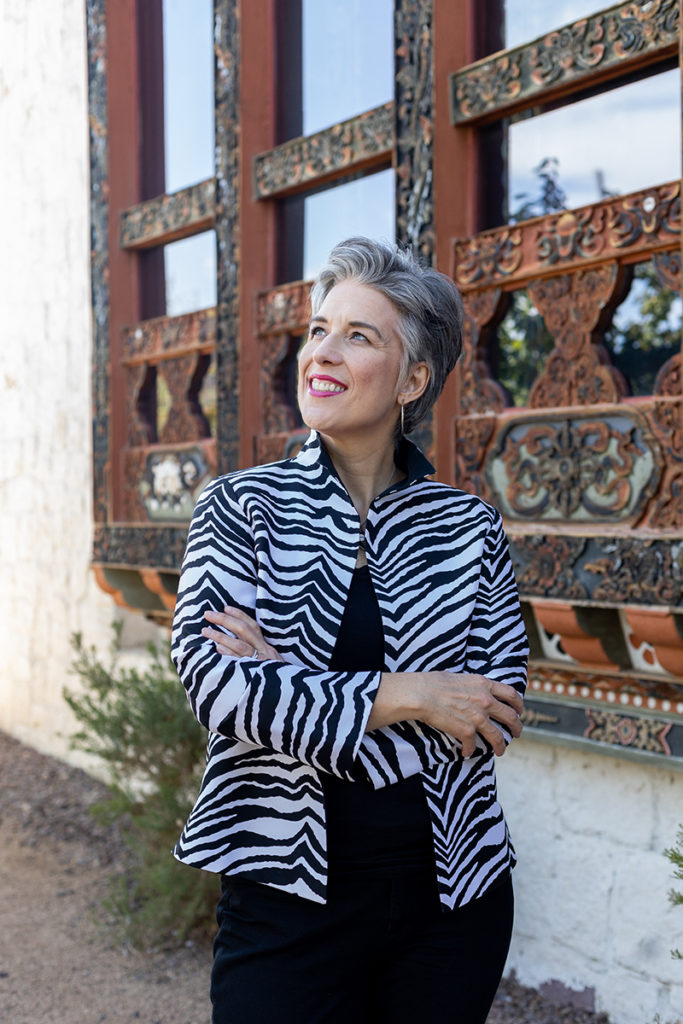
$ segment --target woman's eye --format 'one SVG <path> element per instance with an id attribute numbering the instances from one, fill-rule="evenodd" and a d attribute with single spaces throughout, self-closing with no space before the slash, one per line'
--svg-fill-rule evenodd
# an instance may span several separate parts
<path id="1" fill-rule="evenodd" d="M 365 335 L 358 331 L 354 331 L 351 336 L 352 339 L 367 343 L 368 339 Z"/>
<path id="2" fill-rule="evenodd" d="M 308 337 L 311 339 L 321 337 L 324 333 L 323 327 L 319 325 L 311 326 Z"/>

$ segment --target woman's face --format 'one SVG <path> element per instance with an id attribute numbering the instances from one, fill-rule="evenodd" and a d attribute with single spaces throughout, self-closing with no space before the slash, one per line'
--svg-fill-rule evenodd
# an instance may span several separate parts
<path id="1" fill-rule="evenodd" d="M 298 364 L 298 400 L 303 420 L 310 427 L 338 441 L 360 439 L 364 445 L 375 440 L 389 442 L 400 410 L 397 399 L 403 358 L 403 345 L 398 333 L 399 316 L 392 304 L 385 296 L 371 287 L 349 279 L 338 284 L 329 292 L 317 314 L 312 318 L 307 339 L 300 350 Z"/>

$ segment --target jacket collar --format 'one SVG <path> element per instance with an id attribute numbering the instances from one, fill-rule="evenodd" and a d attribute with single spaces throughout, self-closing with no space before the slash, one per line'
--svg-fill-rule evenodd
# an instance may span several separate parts
<path id="1" fill-rule="evenodd" d="M 419 447 L 403 436 L 397 444 L 395 459 L 397 467 L 405 472 L 407 478 L 394 487 L 403 487 L 422 480 L 436 471 Z M 304 446 L 293 459 L 303 465 L 313 465 L 317 463 L 324 467 L 333 475 L 338 478 L 337 472 L 327 451 L 316 430 L 312 430 Z"/>

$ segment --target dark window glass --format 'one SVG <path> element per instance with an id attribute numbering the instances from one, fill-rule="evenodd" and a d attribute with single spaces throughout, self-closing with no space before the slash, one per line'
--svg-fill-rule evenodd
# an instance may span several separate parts
<path id="1" fill-rule="evenodd" d="M 353 235 L 360 235 L 392 241 L 395 237 L 394 191 L 394 172 L 390 169 L 369 175 L 310 196 L 306 197 L 304 211 L 304 278 L 312 278 L 323 265 L 330 250 L 338 241 Z"/>
<path id="2" fill-rule="evenodd" d="M 303 0 L 303 133 L 307 135 L 387 102 L 393 98 L 393 0 Z"/>
<path id="3" fill-rule="evenodd" d="M 164 44 L 164 80 L 166 192 L 172 192 L 214 175 L 213 0 L 163 0 Z"/>

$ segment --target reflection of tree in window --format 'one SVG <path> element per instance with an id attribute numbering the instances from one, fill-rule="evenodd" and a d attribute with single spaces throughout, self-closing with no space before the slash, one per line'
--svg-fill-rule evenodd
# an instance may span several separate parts
<path id="1" fill-rule="evenodd" d="M 553 157 L 546 157 L 532 170 L 538 181 L 538 194 L 534 197 L 530 197 L 526 191 L 515 194 L 514 198 L 516 205 L 509 218 L 513 223 L 560 211 L 566 209 L 566 194 L 559 182 L 559 161 Z"/>
<path id="2" fill-rule="evenodd" d="M 543 368 L 546 359 L 554 347 L 554 340 L 550 334 L 541 315 L 533 304 L 526 290 L 520 290 L 512 293 L 510 306 L 505 317 L 498 327 L 497 338 L 498 379 L 510 395 L 510 403 L 517 406 L 526 405 L 531 387 Z"/>
<path id="3" fill-rule="evenodd" d="M 497 365 L 497 378 L 509 393 L 511 404 L 519 406 L 527 403 L 530 390 L 536 378 L 540 373 L 547 357 L 554 347 L 554 341 L 546 327 L 543 319 L 533 304 L 525 289 L 513 292 L 507 314 L 497 329 L 497 345 L 491 355 L 492 365 Z M 561 211 L 566 208 L 566 196 L 559 182 L 559 161 L 553 157 L 546 157 L 533 170 L 537 183 L 537 193 L 534 197 L 527 192 L 517 193 L 514 198 L 517 205 L 510 215 L 510 220 L 516 222 Z"/>
<path id="4" fill-rule="evenodd" d="M 662 285 L 651 261 L 635 267 L 630 291 L 617 310 L 602 340 L 609 352 L 612 363 L 625 377 L 631 394 L 637 396 L 652 394 L 657 373 L 667 360 L 680 351 L 682 303 L 680 293 Z M 497 329 L 497 344 L 491 351 L 491 364 L 497 368 L 497 379 L 508 391 L 511 403 L 517 406 L 526 404 L 532 386 L 554 346 L 554 341 L 526 291 L 513 292 L 507 314 Z M 510 220 L 516 222 L 566 209 L 566 196 L 559 180 L 559 162 L 550 156 L 533 169 L 538 182 L 536 197 L 525 192 L 516 194 L 517 208 L 510 214 Z M 600 182 L 600 171 L 595 175 Z"/>
<path id="5" fill-rule="evenodd" d="M 651 261 L 636 266 L 632 285 L 628 296 L 615 313 L 610 327 L 605 333 L 604 339 L 613 363 L 626 376 L 632 395 L 652 395 L 657 373 L 666 361 L 681 350 L 681 295 L 677 292 L 661 285 Z"/>

